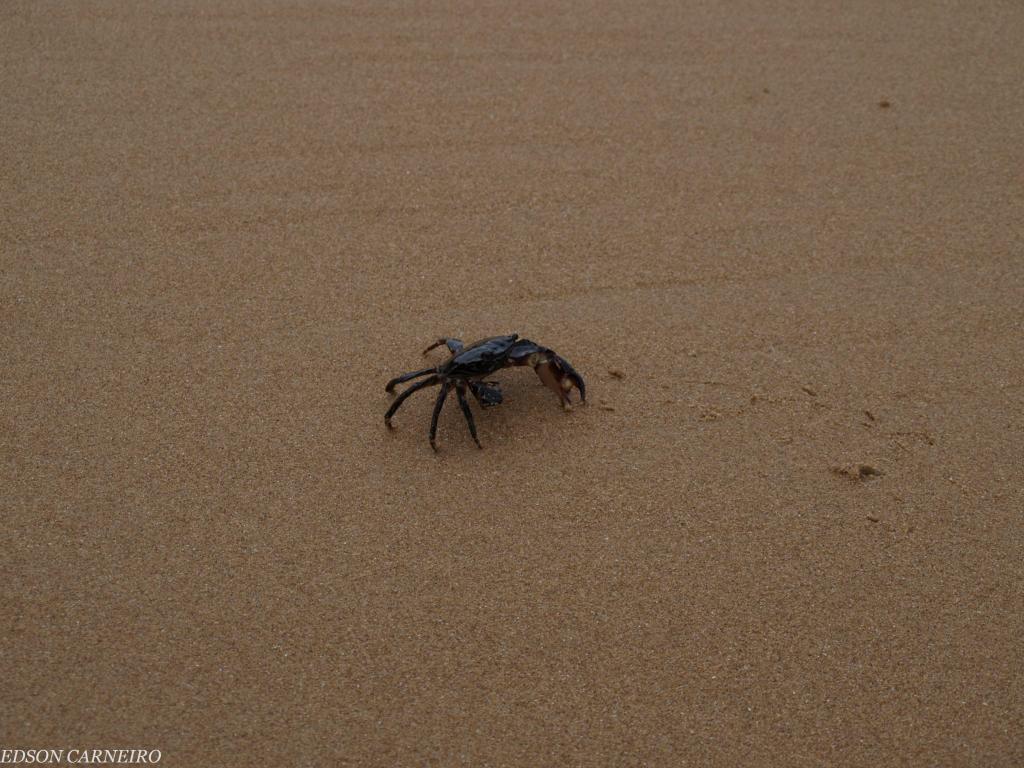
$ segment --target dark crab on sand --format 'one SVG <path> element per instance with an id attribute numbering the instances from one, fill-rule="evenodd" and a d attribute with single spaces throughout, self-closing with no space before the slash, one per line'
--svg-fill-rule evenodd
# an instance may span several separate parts
<path id="1" fill-rule="evenodd" d="M 533 367 L 542 382 L 556 393 L 565 409 L 571 404 L 569 394 L 574 385 L 579 391 L 581 401 L 585 402 L 585 384 L 583 379 L 567 361 L 553 351 L 514 334 L 483 339 L 466 346 L 458 339 L 442 338 L 424 350 L 424 354 L 439 346 L 446 345 L 451 354 L 450 358 L 439 366 L 427 368 L 400 375 L 387 383 L 386 392 L 393 392 L 396 385 L 423 376 L 428 377 L 411 385 L 399 394 L 385 414 L 385 424 L 392 429 L 391 419 L 403 402 L 413 393 L 428 386 L 440 385 L 441 389 L 436 400 L 430 425 L 429 438 L 432 447 L 437 451 L 436 438 L 438 418 L 450 390 L 454 388 L 471 435 L 478 447 L 482 447 L 477 436 L 475 422 L 466 397 L 467 390 L 474 395 L 481 407 L 487 408 L 502 403 L 502 395 L 499 382 L 485 381 L 485 377 L 504 367 L 529 365 Z"/>

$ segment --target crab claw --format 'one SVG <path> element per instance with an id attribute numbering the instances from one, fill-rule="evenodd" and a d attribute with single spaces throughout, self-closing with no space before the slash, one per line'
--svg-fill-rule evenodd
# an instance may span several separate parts
<path id="1" fill-rule="evenodd" d="M 568 409 L 570 402 L 569 393 L 574 386 L 579 390 L 581 402 L 586 403 L 586 393 L 584 381 L 568 361 L 553 352 L 549 353 L 541 358 L 535 366 L 535 370 L 542 382 L 558 395 L 564 408 Z"/>
<path id="2" fill-rule="evenodd" d="M 481 407 L 486 408 L 492 407 L 501 404 L 503 400 L 502 392 L 499 383 L 495 381 L 470 381 L 469 386 L 470 390 L 477 400 Z"/>

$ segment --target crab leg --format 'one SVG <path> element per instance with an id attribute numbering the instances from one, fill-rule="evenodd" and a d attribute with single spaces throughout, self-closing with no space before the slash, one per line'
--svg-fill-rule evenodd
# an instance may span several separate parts
<path id="1" fill-rule="evenodd" d="M 471 435 L 479 448 L 483 448 L 478 438 L 474 420 L 469 404 L 465 395 L 466 384 L 461 382 L 456 385 L 456 391 L 459 403 L 467 423 Z"/>
<path id="2" fill-rule="evenodd" d="M 435 348 L 444 345 L 446 345 L 448 349 L 452 354 L 456 354 L 462 351 L 464 345 L 460 339 L 444 337 L 439 339 L 424 350 L 423 355 Z"/>
<path id="3" fill-rule="evenodd" d="M 436 439 L 437 426 L 439 417 L 449 390 L 452 385 L 447 381 L 442 383 L 440 392 L 434 406 L 429 434 L 429 440 L 433 449 L 437 451 Z"/>
<path id="4" fill-rule="evenodd" d="M 428 386 L 436 384 L 440 381 L 440 377 L 434 375 L 409 387 L 398 396 L 389 408 L 384 417 L 385 422 L 388 427 L 392 429 L 391 419 L 394 414 L 406 399 L 415 392 Z"/>
<path id="5" fill-rule="evenodd" d="M 436 372 L 436 368 L 427 368 L 401 375 L 387 382 L 385 389 L 388 392 L 392 392 L 396 385 L 420 376 Z"/>

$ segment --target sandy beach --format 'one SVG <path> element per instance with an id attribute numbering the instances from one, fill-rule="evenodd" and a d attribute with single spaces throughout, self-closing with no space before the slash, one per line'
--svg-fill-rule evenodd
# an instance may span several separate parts
<path id="1" fill-rule="evenodd" d="M 0 12 L 0 313 L 0 679 L 0 748 L 158 748 L 163 766 L 1022 766 L 1024 753 L 1024 4 L 856 2 L 281 3 L 5 3 Z M 587 381 L 588 404 L 565 412 L 528 367 L 499 371 L 505 402 L 475 415 L 483 450 L 478 450 L 453 399 L 441 414 L 436 455 L 426 440 L 436 389 L 411 396 L 386 430 L 387 379 L 446 359 L 422 349 L 441 335 L 469 340 L 516 332 L 562 354 Z"/>

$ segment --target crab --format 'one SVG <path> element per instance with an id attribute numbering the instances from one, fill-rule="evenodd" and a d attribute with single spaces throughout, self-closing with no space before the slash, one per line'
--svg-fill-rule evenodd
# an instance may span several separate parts
<path id="1" fill-rule="evenodd" d="M 384 420 L 389 429 L 393 428 L 391 419 L 407 398 L 414 393 L 429 386 L 440 385 L 441 389 L 435 403 L 429 431 L 429 440 L 432 448 L 437 451 L 436 436 L 438 419 L 449 392 L 454 389 L 473 440 L 479 448 L 483 447 L 478 439 L 476 427 L 466 394 L 471 392 L 482 408 L 494 407 L 503 401 L 499 382 L 483 380 L 489 375 L 504 367 L 531 365 L 543 383 L 557 394 L 564 409 L 568 409 L 571 403 L 569 395 L 573 387 L 578 388 L 581 403 L 586 401 L 585 382 L 571 364 L 552 350 L 515 334 L 487 338 L 465 346 L 461 340 L 454 338 L 441 338 L 426 348 L 423 355 L 440 346 L 446 346 L 452 356 L 440 365 L 403 374 L 392 379 L 385 385 L 386 392 L 393 393 L 396 385 L 421 377 L 427 377 L 409 386 L 398 395 L 385 414 Z"/>

